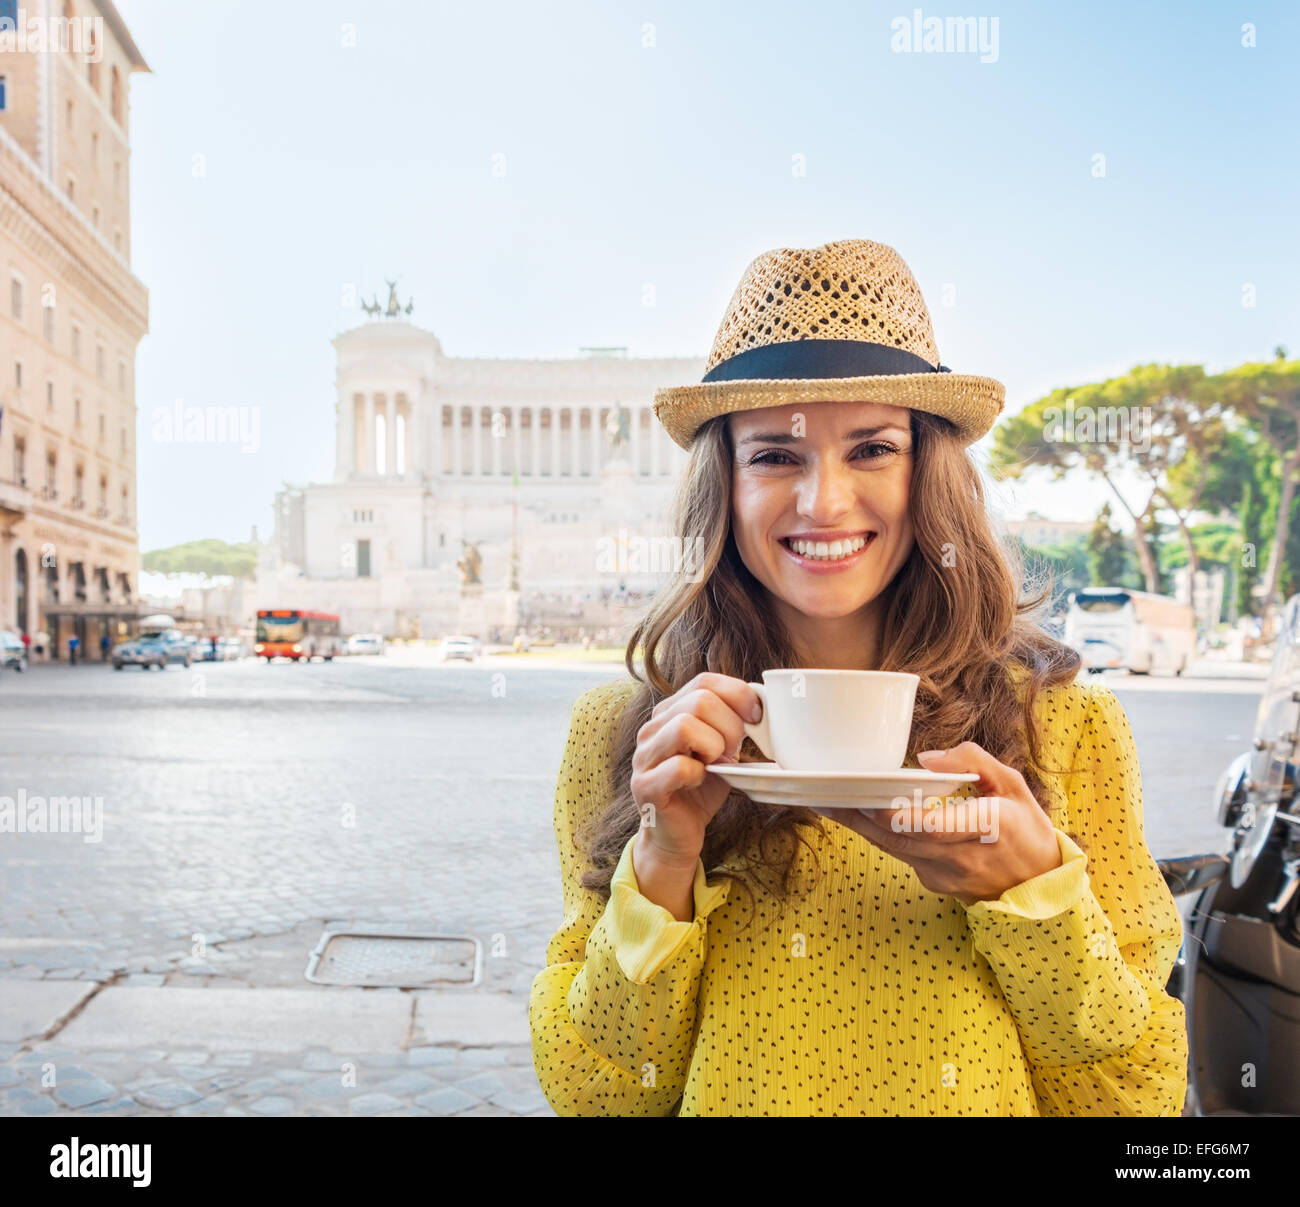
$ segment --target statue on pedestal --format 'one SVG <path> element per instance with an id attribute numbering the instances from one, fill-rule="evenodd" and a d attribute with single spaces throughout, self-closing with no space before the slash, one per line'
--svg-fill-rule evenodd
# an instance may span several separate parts
<path id="1" fill-rule="evenodd" d="M 610 451 L 616 459 L 622 450 L 627 447 L 630 442 L 629 410 L 619 405 L 610 409 L 605 425 L 605 432 L 609 440 Z"/>
<path id="2" fill-rule="evenodd" d="M 463 556 L 456 562 L 460 571 L 462 588 L 468 585 L 481 585 L 481 556 L 477 545 L 471 544 L 462 540 L 462 545 L 465 551 Z"/>

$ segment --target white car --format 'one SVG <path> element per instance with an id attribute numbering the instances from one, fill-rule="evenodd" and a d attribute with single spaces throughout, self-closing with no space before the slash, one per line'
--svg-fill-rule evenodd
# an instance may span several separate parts
<path id="1" fill-rule="evenodd" d="M 449 636 L 442 640 L 440 648 L 440 656 L 443 661 L 458 659 L 472 661 L 482 654 L 481 643 L 478 638 L 471 636 Z"/>
<path id="2" fill-rule="evenodd" d="M 352 634 L 347 641 L 347 654 L 352 655 L 383 654 L 385 647 L 384 637 L 380 634 Z"/>

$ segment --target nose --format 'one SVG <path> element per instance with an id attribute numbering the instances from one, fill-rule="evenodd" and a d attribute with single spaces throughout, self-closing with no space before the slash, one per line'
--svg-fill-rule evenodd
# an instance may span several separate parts
<path id="1" fill-rule="evenodd" d="M 851 467 L 837 463 L 835 458 L 819 457 L 814 459 L 808 472 L 802 476 L 797 489 L 797 512 L 817 527 L 829 527 L 838 519 L 855 508 L 857 504 L 856 481 Z"/>

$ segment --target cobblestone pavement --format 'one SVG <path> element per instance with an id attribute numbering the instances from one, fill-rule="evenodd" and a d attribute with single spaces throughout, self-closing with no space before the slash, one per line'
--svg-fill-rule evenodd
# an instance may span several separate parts
<path id="1" fill-rule="evenodd" d="M 218 663 L 158 672 L 44 665 L 0 678 L 0 795 L 102 797 L 102 842 L 74 833 L 0 835 L 0 995 L 12 981 L 92 981 L 111 993 L 157 987 L 288 988 L 330 994 L 303 979 L 308 957 L 326 925 L 477 936 L 484 949 L 481 992 L 510 996 L 522 1009 L 562 910 L 550 810 L 571 704 L 585 688 L 625 673 L 621 665 L 557 668 L 510 662 L 444 666 L 381 658 L 360 658 L 332 664 Z M 547 1114 L 526 1042 L 469 1046 L 405 1041 L 371 1053 L 303 1046 L 297 1051 L 219 1051 L 139 1037 L 138 1046 L 79 1049 L 60 1044 L 61 1022 L 25 1044 L 0 1042 L 0 1114 Z M 1142 760 L 1149 845 L 1159 855 L 1225 848 L 1228 839 L 1214 824 L 1211 796 L 1219 770 L 1250 741 L 1259 685 L 1227 680 L 1134 681 L 1108 676 L 1130 715 Z"/>
<path id="2" fill-rule="evenodd" d="M 399 1051 L 346 1055 L 315 1048 L 288 1056 L 248 1051 L 210 1052 L 155 1049 L 72 1051 L 49 1044 L 22 1050 L 13 1044 L 0 1047 L 0 1113 L 7 1115 L 307 1115 L 427 1115 L 510 1116 L 553 1115 L 536 1082 L 529 1045 L 459 1048 L 426 1045 Z"/>
<path id="3" fill-rule="evenodd" d="M 482 990 L 526 997 L 562 911 L 552 820 L 554 786 L 572 702 L 580 692 L 623 671 L 617 666 L 577 671 L 471 665 L 395 667 L 377 658 L 330 664 L 220 663 L 159 672 L 44 665 L 0 680 L 0 794 L 102 796 L 103 841 L 85 843 L 83 834 L 5 834 L 0 913 L 0 978 L 91 981 L 117 986 L 303 986 L 307 958 L 326 925 L 474 935 L 484 947 Z M 355 1090 L 325 1076 L 320 1052 L 286 1056 L 153 1051 L 144 1036 L 137 1052 L 59 1054 L 57 1035 L 47 1050 L 10 1051 L 0 1063 L 0 1111 L 339 1113 L 411 1110 L 433 1113 L 550 1113 L 537 1087 L 527 1048 L 393 1051 L 358 1055 Z M 53 1058 L 59 1089 L 42 1088 L 39 1067 Z"/>

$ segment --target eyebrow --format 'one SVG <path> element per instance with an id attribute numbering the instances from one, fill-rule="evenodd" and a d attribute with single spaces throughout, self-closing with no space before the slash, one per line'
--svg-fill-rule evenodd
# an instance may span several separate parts
<path id="1" fill-rule="evenodd" d="M 772 443 L 790 445 L 799 443 L 801 439 L 786 432 L 777 431 L 747 436 L 736 443 L 737 449 L 753 443 Z M 885 423 L 873 427 L 856 429 L 842 436 L 843 441 L 864 439 L 875 435 L 882 431 L 892 429 L 900 431 L 908 430 L 897 423 Z"/>

